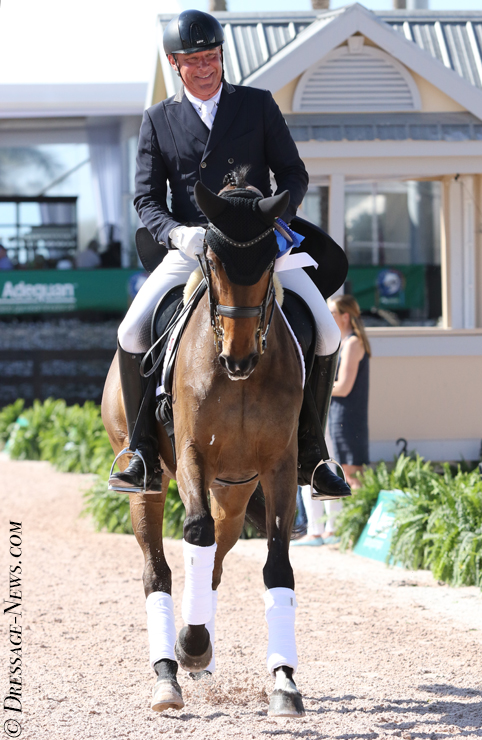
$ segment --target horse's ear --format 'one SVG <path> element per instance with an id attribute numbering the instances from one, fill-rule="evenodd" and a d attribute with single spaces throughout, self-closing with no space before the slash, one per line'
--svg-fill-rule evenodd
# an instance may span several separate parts
<path id="1" fill-rule="evenodd" d="M 194 187 L 194 194 L 196 202 L 201 210 L 210 221 L 212 221 L 224 211 L 228 204 L 226 199 L 220 197 L 214 193 L 199 181 L 197 181 Z"/>
<path id="2" fill-rule="evenodd" d="M 290 199 L 290 195 L 288 191 L 285 191 L 278 195 L 263 199 L 258 202 L 258 207 L 261 212 L 263 219 L 267 224 L 272 225 L 275 218 L 282 215 L 286 210 L 289 204 Z"/>

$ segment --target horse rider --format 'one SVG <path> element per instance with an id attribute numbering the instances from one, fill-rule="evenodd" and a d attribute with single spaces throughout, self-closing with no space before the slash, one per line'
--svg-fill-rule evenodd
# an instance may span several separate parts
<path id="1" fill-rule="evenodd" d="M 212 15 L 196 10 L 186 10 L 168 23 L 163 36 L 164 49 L 171 66 L 184 83 L 178 93 L 145 111 L 139 137 L 134 205 L 142 221 L 156 241 L 168 247 L 167 255 L 143 285 L 118 330 L 120 375 L 128 428 L 131 437 L 146 383 L 139 373 L 140 360 L 150 345 L 150 323 L 153 310 L 161 297 L 174 287 L 184 284 L 197 266 L 196 255 L 202 253 L 206 219 L 196 204 L 193 193 L 195 183 L 199 180 L 217 194 L 221 188 L 224 176 L 237 165 L 250 164 L 249 181 L 266 197 L 271 196 L 270 169 L 276 181 L 277 192 L 290 191 L 290 203 L 282 218 L 289 225 L 307 190 L 308 175 L 282 114 L 269 91 L 229 84 L 224 78 L 223 53 L 224 34 L 221 25 Z M 310 383 L 315 383 L 315 398 L 323 425 L 326 419 L 340 340 L 340 332 L 321 294 L 302 268 L 278 272 L 283 286 L 300 295 L 311 308 L 317 327 L 316 358 Z M 160 480 L 157 436 L 153 413 L 145 419 L 138 447 L 147 464 L 147 490 L 156 490 Z M 322 457 L 316 436 L 308 419 L 299 429 L 300 464 L 306 483 Z M 350 495 L 350 488 L 324 464 L 315 473 L 314 490 L 322 497 Z M 110 477 L 111 487 L 143 487 L 144 466 L 139 456 L 134 454 L 126 470 Z M 319 377 L 330 378 L 329 383 L 318 383 Z M 168 206 L 168 182 L 172 200 Z"/>

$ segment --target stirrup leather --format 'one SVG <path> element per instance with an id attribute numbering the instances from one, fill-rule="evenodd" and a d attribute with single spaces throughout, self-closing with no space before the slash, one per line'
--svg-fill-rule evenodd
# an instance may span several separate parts
<path id="1" fill-rule="evenodd" d="M 146 493 L 147 487 L 147 466 L 144 457 L 138 448 L 134 453 L 129 447 L 126 447 L 116 456 L 112 464 L 109 476 L 108 490 L 112 490 L 123 493 L 135 493 L 139 492 Z M 140 458 L 143 464 L 144 470 L 144 487 L 122 487 L 121 484 L 112 486 L 110 482 L 116 462 L 121 456 L 130 453 Z"/>

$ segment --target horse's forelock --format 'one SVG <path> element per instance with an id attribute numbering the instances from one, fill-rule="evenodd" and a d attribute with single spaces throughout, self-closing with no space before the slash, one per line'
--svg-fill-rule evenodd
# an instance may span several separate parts
<path id="1" fill-rule="evenodd" d="M 249 184 L 247 181 L 247 176 L 250 169 L 250 165 L 241 165 L 228 172 L 225 176 L 223 180 L 223 186 L 227 187 L 231 186 L 237 189 L 245 189 Z"/>

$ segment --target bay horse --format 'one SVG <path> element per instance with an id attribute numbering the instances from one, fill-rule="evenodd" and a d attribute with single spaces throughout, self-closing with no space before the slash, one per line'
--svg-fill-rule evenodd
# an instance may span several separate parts
<path id="1" fill-rule="evenodd" d="M 221 581 L 224 558 L 242 533 L 248 502 L 260 481 L 264 494 L 268 555 L 263 571 L 265 588 L 265 612 L 269 630 L 267 664 L 275 683 L 269 706 L 270 716 L 304 716 L 303 700 L 292 677 L 297 667 L 294 623 L 296 603 L 293 572 L 288 553 L 296 503 L 298 444 L 297 439 L 298 421 L 303 398 L 303 372 L 298 350 L 277 301 L 273 285 L 274 263 L 278 249 L 273 227 L 276 217 L 284 213 L 289 201 L 289 192 L 267 198 L 239 178 L 237 184 L 225 187 L 218 196 L 198 182 L 195 188 L 196 202 L 209 220 L 201 263 L 207 289 L 193 313 L 181 340 L 173 375 L 172 392 L 175 438 L 175 451 L 162 425 L 158 425 L 159 451 L 163 473 L 162 493 L 130 493 L 130 509 L 134 532 L 145 559 L 143 578 L 146 600 L 151 663 L 157 674 L 151 707 L 157 711 L 184 706 L 177 678 L 177 665 L 201 677 L 211 665 L 216 591 Z M 186 513 L 183 532 L 186 578 L 182 614 L 186 624 L 176 638 L 171 595 L 171 571 L 165 559 L 162 540 L 163 511 L 169 480 L 175 478 Z M 127 431 L 117 362 L 115 358 L 107 379 L 102 402 L 102 417 L 116 456 L 127 445 Z"/>

